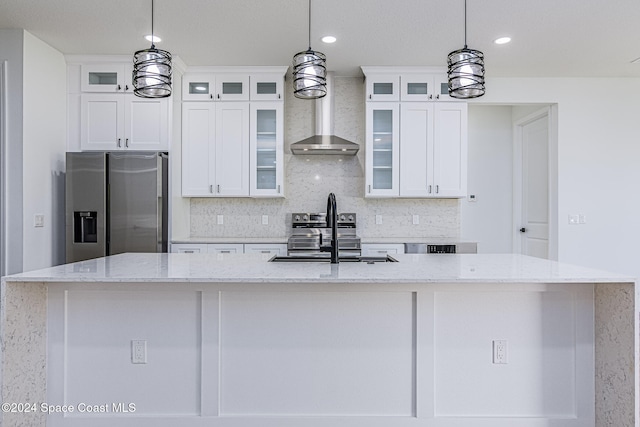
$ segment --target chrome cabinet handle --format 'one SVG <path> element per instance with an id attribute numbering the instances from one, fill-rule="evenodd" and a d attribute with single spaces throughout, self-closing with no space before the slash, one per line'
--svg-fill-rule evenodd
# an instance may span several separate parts
<path id="1" fill-rule="evenodd" d="M 215 192 L 213 190 L 213 185 L 210 185 L 209 188 L 210 193 L 211 193 Z"/>
<path id="2" fill-rule="evenodd" d="M 220 250 L 220 253 L 226 254 L 230 254 L 231 252 L 231 250 Z"/>
<path id="3" fill-rule="evenodd" d="M 120 91 L 121 89 L 121 85 L 118 84 L 117 86 L 117 90 Z"/>
<path id="4" fill-rule="evenodd" d="M 277 186 L 277 193 L 279 194 L 281 191 L 281 186 L 279 183 Z"/>
<path id="5" fill-rule="evenodd" d="M 370 93 L 369 98 L 370 99 L 372 99 L 372 95 Z"/>
<path id="6" fill-rule="evenodd" d="M 440 94 L 437 94 L 436 97 L 437 100 L 441 99 L 440 98 Z"/>
<path id="7" fill-rule="evenodd" d="M 368 193 L 371 193 L 371 185 L 368 185 Z"/>
<path id="8" fill-rule="evenodd" d="M 217 193 L 220 193 L 220 185 L 217 185 Z"/>
<path id="9" fill-rule="evenodd" d="M 195 253 L 195 251 L 193 250 L 184 250 L 183 253 Z"/>
<path id="10" fill-rule="evenodd" d="M 281 99 L 281 95 L 279 93 L 278 95 L 278 99 Z"/>
<path id="11" fill-rule="evenodd" d="M 431 194 L 432 190 L 432 185 L 429 185 L 428 188 L 428 193 Z"/>
<path id="12" fill-rule="evenodd" d="M 213 99 L 213 94 L 210 94 L 210 99 Z"/>
<path id="13" fill-rule="evenodd" d="M 429 96 L 430 101 L 432 98 L 433 100 L 433 95 L 432 94 L 430 95 Z"/>
<path id="14" fill-rule="evenodd" d="M 217 94 L 217 98 L 220 99 L 220 94 Z"/>
<path id="15" fill-rule="evenodd" d="M 436 193 L 439 193 L 439 185 L 436 185 Z"/>

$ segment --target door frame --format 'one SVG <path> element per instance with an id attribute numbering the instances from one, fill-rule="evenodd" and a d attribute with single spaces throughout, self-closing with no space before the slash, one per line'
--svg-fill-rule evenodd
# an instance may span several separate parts
<path id="1" fill-rule="evenodd" d="M 513 122 L 513 184 L 512 189 L 513 193 L 512 236 L 512 253 L 522 253 L 522 234 L 519 230 L 522 226 L 523 207 L 522 188 L 523 181 L 522 154 L 523 134 L 522 130 L 524 126 L 541 118 L 547 117 L 548 141 L 548 190 L 547 188 L 549 225 L 548 232 L 548 259 L 553 260 L 558 260 L 558 125 L 558 109 L 557 104 L 551 104 Z"/>

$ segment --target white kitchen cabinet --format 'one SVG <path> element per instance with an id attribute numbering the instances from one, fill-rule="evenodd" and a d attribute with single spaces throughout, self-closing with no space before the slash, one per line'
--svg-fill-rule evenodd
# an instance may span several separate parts
<path id="1" fill-rule="evenodd" d="M 258 253 L 263 255 L 268 258 L 274 255 L 287 255 L 287 244 L 244 244 L 244 253 Z"/>
<path id="2" fill-rule="evenodd" d="M 167 99 L 159 99 L 141 98 L 130 94 L 83 93 L 81 97 L 80 146 L 82 150 L 122 150 L 126 149 L 160 151 L 168 149 L 169 122 L 168 118 L 170 105 Z"/>
<path id="3" fill-rule="evenodd" d="M 412 102 L 402 104 L 400 108 L 400 133 L 402 137 L 400 144 L 400 197 L 462 197 L 466 196 L 467 168 L 467 104 L 459 102 Z"/>
<path id="4" fill-rule="evenodd" d="M 211 73 L 184 73 L 182 80 L 182 97 L 183 101 L 213 101 L 216 87 L 215 84 L 215 74 Z"/>
<path id="5" fill-rule="evenodd" d="M 448 93 L 448 85 L 446 73 L 406 73 L 400 75 L 400 100 L 404 102 L 409 101 L 430 101 L 447 100 L 451 99 Z"/>
<path id="6" fill-rule="evenodd" d="M 226 244 L 207 244 L 207 253 L 224 254 L 240 254 L 244 253 L 244 244 L 239 244 L 230 243 Z"/>
<path id="7" fill-rule="evenodd" d="M 397 74 L 376 74 L 378 75 L 367 76 L 366 81 L 366 97 L 367 101 L 400 101 L 400 76 Z"/>
<path id="8" fill-rule="evenodd" d="M 171 244 L 171 253 L 207 253 L 208 249 L 207 244 L 196 244 L 191 243 L 187 244 Z"/>
<path id="9" fill-rule="evenodd" d="M 365 166 L 366 184 L 365 195 L 377 197 L 391 197 L 399 195 L 399 144 L 400 140 L 399 125 L 399 102 L 372 102 L 366 104 L 366 159 Z"/>
<path id="10" fill-rule="evenodd" d="M 458 102 L 424 102 L 422 103 L 402 103 L 401 108 L 401 119 L 400 132 L 402 136 L 400 144 L 400 197 L 464 197 L 466 193 L 467 133 L 467 104 Z"/>
<path id="11" fill-rule="evenodd" d="M 276 73 L 262 73 L 258 74 L 250 74 L 250 100 L 255 101 L 267 101 L 271 100 L 276 101 L 284 99 L 282 74 Z"/>
<path id="12" fill-rule="evenodd" d="M 217 74 L 215 78 L 216 85 L 215 100 L 220 101 L 248 101 L 250 92 L 249 87 L 249 75 L 241 73 L 229 73 L 227 74 Z"/>
<path id="13" fill-rule="evenodd" d="M 366 180 L 365 197 L 453 198 L 466 196 L 467 164 L 467 103 L 449 100 L 446 76 L 443 71 L 425 67 L 400 67 L 396 69 L 388 67 L 363 67 L 367 80 L 366 117 Z M 398 82 L 399 86 L 397 102 L 378 102 L 379 97 L 371 96 L 376 83 Z"/>
<path id="14" fill-rule="evenodd" d="M 283 168 L 284 164 L 283 133 L 283 102 L 250 102 L 250 196 L 284 197 Z"/>
<path id="15" fill-rule="evenodd" d="M 362 256 L 381 256 L 399 254 L 404 254 L 404 244 L 382 244 L 370 243 L 368 244 L 361 244 L 361 250 Z"/>
<path id="16" fill-rule="evenodd" d="M 133 92 L 132 77 L 133 64 L 129 62 L 128 63 L 94 63 L 81 65 L 81 90 L 84 92 L 97 92 L 118 93 Z"/>
<path id="17" fill-rule="evenodd" d="M 184 102 L 183 108 L 182 163 L 182 196 L 249 196 L 249 104 L 245 102 L 214 103 Z"/>

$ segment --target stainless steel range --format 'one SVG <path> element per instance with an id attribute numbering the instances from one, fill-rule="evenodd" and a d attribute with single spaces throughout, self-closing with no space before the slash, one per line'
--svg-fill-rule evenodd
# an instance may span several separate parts
<path id="1" fill-rule="evenodd" d="M 330 257 L 330 253 L 321 249 L 330 246 L 331 234 L 331 228 L 327 226 L 327 213 L 292 213 L 292 233 L 288 240 L 288 250 L 287 254 L 290 256 L 301 256 Z M 361 255 L 361 244 L 360 239 L 356 234 L 356 213 L 339 213 L 337 223 L 338 231 L 338 248 L 340 257 L 356 257 Z"/>

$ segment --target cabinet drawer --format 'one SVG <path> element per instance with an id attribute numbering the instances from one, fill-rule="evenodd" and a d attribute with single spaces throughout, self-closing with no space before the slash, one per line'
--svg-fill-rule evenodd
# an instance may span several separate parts
<path id="1" fill-rule="evenodd" d="M 171 253 L 207 253 L 207 244 L 171 244 Z"/>

